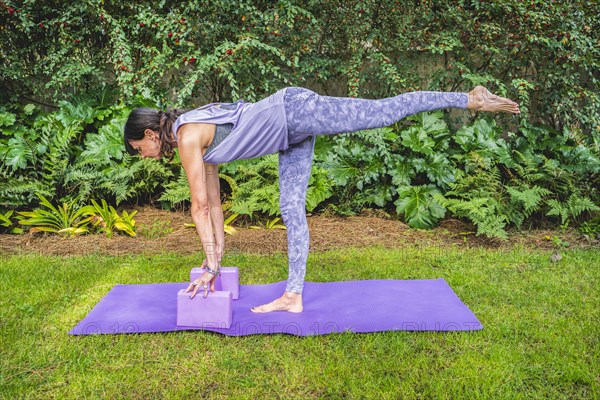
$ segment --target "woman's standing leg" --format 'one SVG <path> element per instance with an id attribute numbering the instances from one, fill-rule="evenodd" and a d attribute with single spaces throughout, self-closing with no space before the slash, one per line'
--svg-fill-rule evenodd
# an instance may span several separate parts
<path id="1" fill-rule="evenodd" d="M 311 173 L 315 142 L 314 137 L 309 137 L 301 142 L 294 144 L 284 151 L 280 152 L 279 159 L 280 208 L 282 217 L 287 229 L 289 274 L 286 291 L 301 294 L 303 287 L 309 248 L 309 233 L 306 215 L 306 193 Z"/>
<path id="2" fill-rule="evenodd" d="M 306 215 L 306 193 L 311 172 L 315 142 L 314 137 L 310 136 L 299 142 L 291 145 L 285 150 L 279 152 L 279 174 L 280 196 L 280 207 L 282 218 L 287 228 L 288 250 L 288 277 L 286 292 L 282 298 L 261 306 L 252 308 L 253 312 L 264 312 L 282 310 L 297 312 L 302 311 L 302 303 L 301 296 L 293 296 L 286 298 L 286 295 L 302 295 L 306 270 L 306 265 L 309 249 L 309 233 Z"/>

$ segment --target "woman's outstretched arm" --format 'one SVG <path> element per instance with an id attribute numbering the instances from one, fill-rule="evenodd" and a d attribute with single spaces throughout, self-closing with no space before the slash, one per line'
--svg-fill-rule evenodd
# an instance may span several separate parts
<path id="1" fill-rule="evenodd" d="M 208 136 L 202 132 L 203 127 L 192 124 L 187 124 L 179 129 L 179 143 L 178 147 L 181 161 L 187 176 L 190 188 L 192 204 L 191 208 L 192 218 L 202 242 L 203 248 L 207 258 L 209 267 L 215 271 L 218 267 L 216 246 L 211 219 L 210 208 L 207 185 L 207 175 L 206 166 L 203 161 L 202 152 L 202 148 L 206 147 L 208 143 L 203 143 Z"/>
<path id="2" fill-rule="evenodd" d="M 218 164 L 205 163 L 206 169 L 207 179 L 208 201 L 210 209 L 210 215 L 215 236 L 217 248 L 219 267 L 224 250 L 224 219 L 220 196 L 220 184 L 218 170 Z"/>

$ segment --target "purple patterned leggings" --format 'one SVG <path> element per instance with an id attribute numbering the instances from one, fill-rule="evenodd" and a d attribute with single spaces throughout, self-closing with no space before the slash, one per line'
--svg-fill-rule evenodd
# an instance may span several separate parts
<path id="1" fill-rule="evenodd" d="M 335 134 L 385 127 L 407 116 L 421 112 L 447 108 L 467 108 L 468 93 L 453 92 L 416 91 L 388 98 L 374 100 L 357 98 L 322 96 L 309 89 L 297 87 L 287 87 L 284 95 L 285 107 L 288 126 L 289 147 L 279 152 L 280 209 L 283 221 L 287 228 L 289 272 L 286 291 L 302 294 L 304 284 L 309 246 L 309 234 L 305 207 L 307 186 L 310 176 L 316 135 Z"/>

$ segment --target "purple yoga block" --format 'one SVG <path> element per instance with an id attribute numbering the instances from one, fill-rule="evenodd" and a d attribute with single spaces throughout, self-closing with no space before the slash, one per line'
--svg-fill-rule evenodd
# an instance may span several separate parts
<path id="1" fill-rule="evenodd" d="M 177 326 L 212 328 L 230 328 L 232 321 L 232 293 L 228 291 L 221 291 L 209 292 L 205 299 L 204 294 L 199 290 L 194 298 L 190 299 L 191 292 L 185 292 L 186 289 L 180 289 L 177 295 Z"/>
<path id="2" fill-rule="evenodd" d="M 215 285 L 215 291 L 228 291 L 232 292 L 232 296 L 233 300 L 237 300 L 239 297 L 239 276 L 238 267 L 221 267 L 220 272 L 222 273 L 216 278 Z M 190 273 L 190 282 L 200 277 L 206 272 L 206 268 L 194 267 Z"/>

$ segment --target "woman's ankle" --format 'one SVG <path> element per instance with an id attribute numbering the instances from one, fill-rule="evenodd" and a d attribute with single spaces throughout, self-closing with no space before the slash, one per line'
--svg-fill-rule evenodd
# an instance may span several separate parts
<path id="1" fill-rule="evenodd" d="M 286 290 L 283 297 L 284 297 L 287 299 L 295 299 L 303 297 L 301 293 L 297 293 L 289 291 Z"/>

